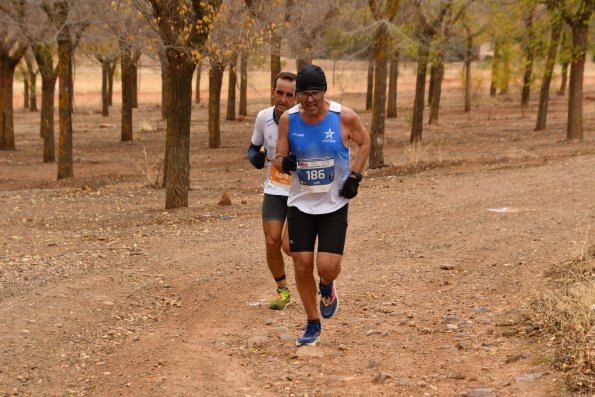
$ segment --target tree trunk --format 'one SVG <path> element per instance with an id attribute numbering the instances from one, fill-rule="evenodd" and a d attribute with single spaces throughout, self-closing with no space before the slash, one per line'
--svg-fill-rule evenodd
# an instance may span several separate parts
<path id="1" fill-rule="evenodd" d="M 102 76 L 101 94 L 102 100 L 102 116 L 106 117 L 109 116 L 109 107 L 108 90 L 109 68 L 109 61 L 105 60 L 101 60 Z"/>
<path id="2" fill-rule="evenodd" d="M 506 43 L 507 44 L 502 45 L 502 50 L 500 74 L 501 74 L 500 79 L 499 77 L 500 83 L 500 94 L 508 94 L 509 90 L 511 72 L 510 67 L 510 63 L 511 49 L 510 44 Z"/>
<path id="3" fill-rule="evenodd" d="M 431 81 L 431 88 L 429 91 L 429 95 L 431 95 L 430 106 L 429 124 L 433 124 L 439 122 L 439 115 L 441 99 L 441 86 L 443 81 L 444 75 L 444 58 L 437 60 L 436 64 L 433 66 L 434 74 L 431 78 L 433 80 L 433 84 Z"/>
<path id="4" fill-rule="evenodd" d="M 0 150 L 15 150 L 14 127 L 14 123 L 13 94 L 13 88 L 14 72 L 17 64 L 11 60 L 8 55 L 0 54 L 0 139 Z"/>
<path id="5" fill-rule="evenodd" d="M 168 110 L 170 109 L 169 102 L 170 95 L 168 90 L 170 86 L 169 82 L 171 74 L 170 71 L 168 58 L 165 54 L 165 52 L 159 52 L 159 57 L 161 65 L 161 103 L 161 111 L 162 119 L 166 119 Z"/>
<path id="6" fill-rule="evenodd" d="M 527 40 L 525 47 L 526 56 L 521 99 L 521 106 L 526 107 L 529 103 L 532 80 L 533 65 L 535 54 L 535 45 L 536 37 L 533 25 L 533 11 L 531 14 L 526 20 L 526 27 L 528 34 Z"/>
<path id="7" fill-rule="evenodd" d="M 42 72 L 42 92 L 41 115 L 40 134 L 43 139 L 43 162 L 46 163 L 55 162 L 54 109 L 54 101 L 56 77 L 52 70 L 51 75 L 45 75 Z M 49 68 L 52 68 L 51 63 Z"/>
<path id="8" fill-rule="evenodd" d="M 59 58 L 58 69 L 59 91 L 59 135 L 58 156 L 57 179 L 69 178 L 74 176 L 73 169 L 73 138 L 72 121 L 73 99 L 73 47 L 70 35 L 69 25 L 64 23 L 58 37 L 58 54 Z"/>
<path id="9" fill-rule="evenodd" d="M 131 92 L 131 107 L 136 109 L 138 106 L 138 67 L 136 62 L 132 61 L 130 68 L 130 76 Z"/>
<path id="10" fill-rule="evenodd" d="M 170 100 L 169 102 L 170 108 L 167 113 L 166 152 L 167 161 L 165 166 L 167 175 L 166 186 L 166 200 L 165 207 L 168 209 L 188 206 L 188 193 L 190 186 L 190 162 L 189 158 L 190 142 L 190 126 L 192 102 L 192 79 L 194 72 L 195 64 L 174 50 L 168 48 L 168 56 L 170 72 L 169 85 Z"/>
<path id="11" fill-rule="evenodd" d="M 34 44 L 32 47 L 38 65 L 42 80 L 42 90 L 40 130 L 40 136 L 43 140 L 43 163 L 55 162 L 55 153 L 54 114 L 54 107 L 55 85 L 57 77 L 53 64 L 53 59 L 52 52 L 49 45 L 39 44 Z"/>
<path id="12" fill-rule="evenodd" d="M 492 58 L 491 67 L 491 77 L 490 92 L 490 96 L 496 96 L 497 92 L 498 83 L 497 82 L 499 74 L 499 65 L 501 56 L 500 51 L 500 45 L 497 40 L 494 45 L 494 53 Z"/>
<path id="13" fill-rule="evenodd" d="M 133 121 L 132 112 L 133 90 L 132 61 L 130 49 L 125 43 L 121 52 L 121 73 L 122 95 L 121 129 L 121 141 L 124 142 L 133 140 Z"/>
<path id="14" fill-rule="evenodd" d="M 29 72 L 29 79 L 30 83 L 29 90 L 30 88 L 30 93 L 29 100 L 30 98 L 29 110 L 33 112 L 34 112 L 38 111 L 37 104 L 37 93 L 36 88 L 37 72 Z"/>
<path id="15" fill-rule="evenodd" d="M 271 83 L 270 87 L 272 92 L 274 88 L 275 80 L 276 76 L 281 72 L 281 60 L 280 56 L 281 50 L 281 37 L 276 33 L 272 32 L 271 35 Z M 273 104 L 273 100 L 271 95 L 271 105 Z M 211 92 L 210 87 L 209 90 Z"/>
<path id="16" fill-rule="evenodd" d="M 430 111 L 428 124 L 438 123 L 441 97 L 441 87 L 444 75 L 444 65 L 445 39 L 440 36 L 436 43 L 436 54 L 430 75 L 430 84 L 428 93 L 429 97 L 429 111 Z"/>
<path id="17" fill-rule="evenodd" d="M 110 63 L 108 79 L 108 100 L 109 106 L 113 106 L 113 80 L 116 68 L 117 68 L 117 59 Z"/>
<path id="18" fill-rule="evenodd" d="M 423 116 L 425 101 L 424 97 L 425 95 L 425 90 L 428 60 L 429 56 L 429 40 L 425 39 L 421 39 L 418 48 L 418 63 L 413 114 L 412 126 L 410 138 L 410 143 L 414 143 L 421 142 L 423 129 Z"/>
<path id="19" fill-rule="evenodd" d="M 552 27 L 551 37 L 548 49 L 540 92 L 538 111 L 535 130 L 537 131 L 546 129 L 550 87 L 553 74 L 557 51 L 559 44 L 562 26 L 561 21 L 556 21 Z"/>
<path id="20" fill-rule="evenodd" d="M 237 69 L 237 54 L 234 54 L 231 61 L 230 61 L 228 73 L 228 94 L 227 107 L 226 120 L 232 121 L 236 119 L 236 110 L 235 106 L 236 98 Z"/>
<path id="21" fill-rule="evenodd" d="M 29 109 L 29 104 L 30 106 L 29 99 L 29 92 L 30 94 L 29 87 L 28 70 L 25 70 L 21 69 L 23 74 L 23 83 L 24 87 L 23 96 L 23 107 L 25 110 Z"/>
<path id="22" fill-rule="evenodd" d="M 468 35 L 467 38 L 467 45 L 465 59 L 465 98 L 464 111 L 468 113 L 471 109 L 471 62 L 473 47 L 473 40 L 472 36 Z"/>
<path id="23" fill-rule="evenodd" d="M 383 149 L 385 124 L 387 65 L 388 27 L 388 23 L 381 23 L 378 27 L 375 36 L 376 40 L 374 69 L 375 69 L 374 90 L 374 96 L 370 132 L 371 144 L 369 158 L 369 168 L 381 168 L 384 164 Z"/>
<path id="24" fill-rule="evenodd" d="M 583 140 L 583 86 L 585 63 L 588 37 L 589 27 L 588 23 L 578 23 L 572 28 L 573 48 L 573 52 L 574 56 L 570 71 L 568 111 L 567 139 L 572 140 L 576 139 Z"/>
<path id="25" fill-rule="evenodd" d="M 224 69 L 224 65 L 220 65 L 212 62 L 209 69 L 209 102 L 208 111 L 209 117 L 208 121 L 209 141 L 209 148 L 219 148 L 221 144 L 220 129 L 220 101 L 222 82 Z"/>
<path id="26" fill-rule="evenodd" d="M 399 70 L 399 52 L 397 48 L 391 53 L 390 60 L 390 65 L 388 93 L 387 118 L 397 118 L 397 85 Z"/>
<path id="27" fill-rule="evenodd" d="M 561 81 L 559 89 L 557 92 L 557 96 L 561 96 L 565 95 L 566 91 L 567 82 L 568 78 L 569 62 L 564 62 L 562 63 L 561 74 Z"/>
<path id="28" fill-rule="evenodd" d="M 240 59 L 240 88 L 239 111 L 239 115 L 243 116 L 247 116 L 247 83 L 248 81 L 247 76 L 247 72 L 248 54 L 245 50 L 241 52 Z"/>
<path id="29" fill-rule="evenodd" d="M 374 78 L 374 67 L 375 63 L 374 46 L 370 46 L 368 56 L 368 67 L 367 80 L 366 103 L 366 110 L 370 110 L 372 107 L 373 98 Z"/>
<path id="30" fill-rule="evenodd" d="M 200 97 L 201 81 L 202 61 L 197 62 L 196 71 L 195 92 L 195 103 L 198 104 L 201 102 Z"/>

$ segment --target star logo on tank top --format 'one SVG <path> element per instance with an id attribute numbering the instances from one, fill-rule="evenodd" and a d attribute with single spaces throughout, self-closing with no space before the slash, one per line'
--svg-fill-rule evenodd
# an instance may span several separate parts
<path id="1" fill-rule="evenodd" d="M 324 142 L 331 143 L 335 143 L 336 141 L 337 140 L 333 139 L 333 135 L 336 133 L 329 128 L 329 130 L 324 132 L 325 136 L 325 138 L 321 141 Z"/>

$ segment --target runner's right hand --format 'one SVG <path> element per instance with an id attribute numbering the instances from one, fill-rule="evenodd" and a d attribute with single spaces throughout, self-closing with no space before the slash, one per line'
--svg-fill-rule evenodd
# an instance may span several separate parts
<path id="1" fill-rule="evenodd" d="M 297 167 L 297 162 L 296 157 L 294 154 L 290 154 L 284 157 L 283 156 L 282 164 L 282 168 L 285 173 L 288 174 L 293 171 L 296 171 Z"/>
<path id="2" fill-rule="evenodd" d="M 265 163 L 266 153 L 264 152 L 259 151 L 251 160 L 253 161 L 251 161 L 253 165 L 256 169 L 260 169 L 264 168 Z"/>

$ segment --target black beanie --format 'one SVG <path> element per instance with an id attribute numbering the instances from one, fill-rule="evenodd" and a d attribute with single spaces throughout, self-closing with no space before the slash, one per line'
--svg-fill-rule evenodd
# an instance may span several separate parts
<path id="1" fill-rule="evenodd" d="M 311 64 L 307 64 L 300 69 L 297 75 L 296 80 L 296 90 L 297 92 L 309 90 L 327 90 L 327 84 L 325 74 L 323 70 L 319 66 Z"/>

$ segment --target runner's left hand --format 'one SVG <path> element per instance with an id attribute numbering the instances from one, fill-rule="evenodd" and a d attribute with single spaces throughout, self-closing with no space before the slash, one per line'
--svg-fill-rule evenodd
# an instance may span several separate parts
<path id="1" fill-rule="evenodd" d="M 352 199 L 353 198 L 357 195 L 358 191 L 359 183 L 356 179 L 352 177 L 348 177 L 346 181 L 343 186 L 339 192 L 339 195 L 348 199 Z"/>

